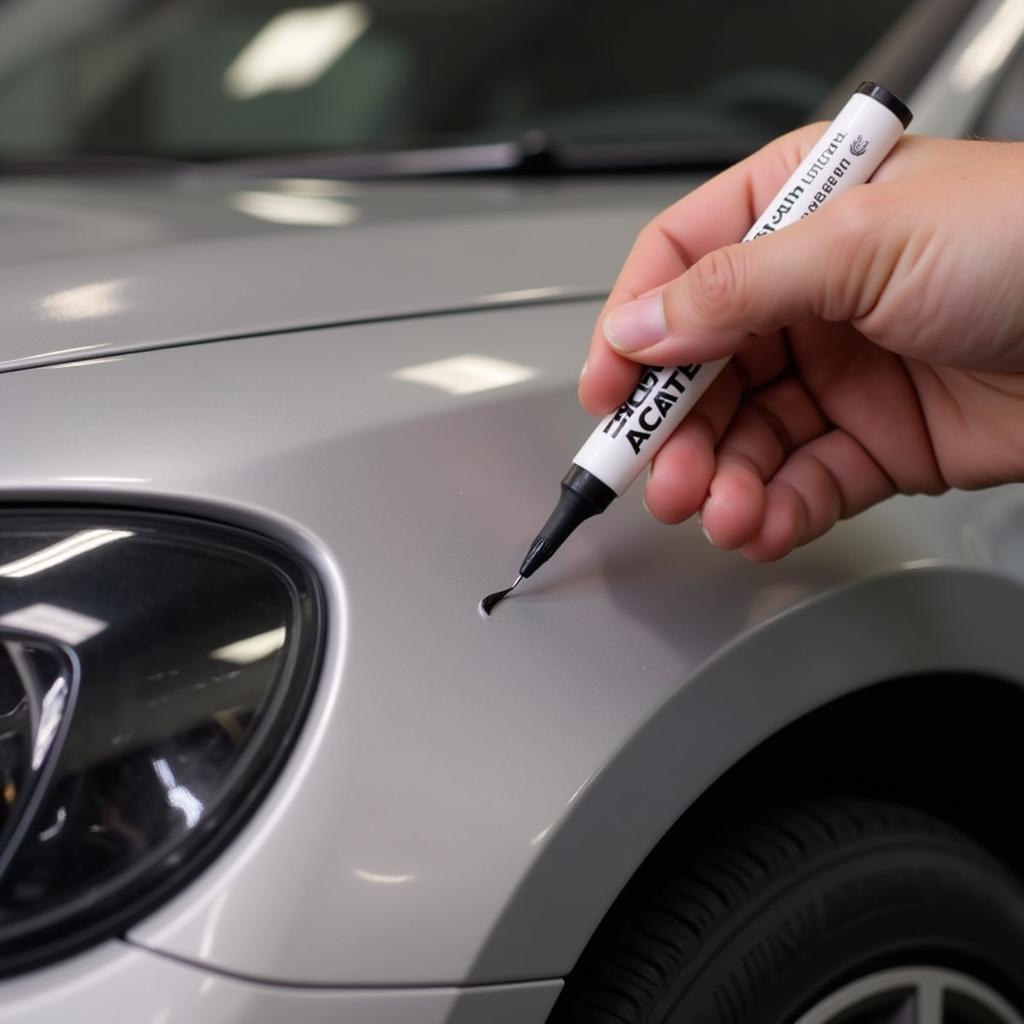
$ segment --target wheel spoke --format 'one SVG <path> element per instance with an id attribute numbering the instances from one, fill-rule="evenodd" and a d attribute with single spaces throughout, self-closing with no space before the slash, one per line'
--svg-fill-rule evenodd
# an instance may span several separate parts
<path id="1" fill-rule="evenodd" d="M 916 988 L 913 992 L 908 993 L 904 999 L 890 1010 L 878 1024 L 918 1024 L 917 1017 L 917 1010 L 918 1002 Z"/>
<path id="2" fill-rule="evenodd" d="M 940 977 L 932 972 L 928 972 L 921 975 L 916 987 L 914 1001 L 914 1024 L 943 1024 L 943 985 Z"/>
<path id="3" fill-rule="evenodd" d="M 975 979 L 946 969 L 923 965 L 884 970 L 857 980 L 826 997 L 802 1015 L 795 1024 L 930 1024 L 1024 1024 L 1024 1019 L 998 994 Z"/>

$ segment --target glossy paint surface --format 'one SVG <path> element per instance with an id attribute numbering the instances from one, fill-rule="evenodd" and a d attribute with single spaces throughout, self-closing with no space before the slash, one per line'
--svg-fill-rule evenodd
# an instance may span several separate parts
<path id="1" fill-rule="evenodd" d="M 56 967 L 4 982 L 0 1024 L 190 1024 L 214 1021 L 229 1024 L 409 1024 L 542 1024 L 558 993 L 560 981 L 482 987 L 468 990 L 407 988 L 395 991 L 303 989 L 258 984 L 214 974 L 113 941 Z"/>
<path id="2" fill-rule="evenodd" d="M 0 371 L 174 343 L 307 326 L 601 293 L 635 234 L 651 214 L 691 188 L 700 178 L 644 179 L 612 185 L 597 181 L 578 183 L 411 182 L 382 184 L 303 181 L 224 182 L 218 178 L 177 177 L 139 181 L 0 183 L 0 216 L 6 227 L 0 259 Z"/>
<path id="3" fill-rule="evenodd" d="M 962 602 L 921 621 L 949 644 L 879 646 L 877 660 L 842 661 L 843 671 L 821 672 L 822 630 L 801 631 L 798 609 L 848 583 L 932 558 L 1019 573 L 1022 489 L 888 503 L 775 566 L 754 566 L 708 546 L 693 523 L 671 530 L 650 520 L 633 491 L 579 531 L 557 556 L 485 621 L 477 608 L 482 595 L 508 579 L 555 496 L 568 460 L 591 423 L 573 398 L 580 356 L 598 305 L 574 303 L 357 326 L 175 349 L 0 375 L 0 404 L 33 443 L 8 454 L 4 487 L 6 500 L 47 495 L 185 509 L 257 526 L 288 540 L 310 559 L 325 581 L 331 630 L 324 676 L 299 747 L 269 799 L 224 856 L 176 899 L 131 931 L 132 941 L 244 976 L 295 983 L 365 985 L 483 983 L 559 976 L 570 964 L 609 900 L 670 821 L 734 758 L 792 718 L 885 672 L 942 664 L 957 641 Z M 698 670 L 729 649 L 745 664 L 745 646 L 772 619 L 795 623 L 768 644 L 785 670 L 765 676 L 766 655 L 750 647 L 755 675 L 736 667 L 715 686 Z M 863 640 L 890 621 L 871 618 L 879 599 L 845 617 L 834 603 L 828 620 Z M 642 745 L 646 761 L 626 756 L 651 720 L 687 725 Z M 1005 670 L 1006 651 L 990 639 L 970 656 L 992 658 Z M 673 749 L 685 753 L 679 774 L 657 769 Z M 968 605 L 995 619 L 976 593 Z M 630 826 L 619 829 L 626 792 Z"/>
<path id="4" fill-rule="evenodd" d="M 975 122 L 993 88 L 998 84 L 1024 38 L 1024 6 L 1015 0 L 979 0 L 975 8 L 964 21 L 947 50 L 935 63 L 919 87 L 913 101 L 914 119 L 910 130 L 917 133 L 956 137 L 964 133 L 964 126 L 977 127 Z"/>

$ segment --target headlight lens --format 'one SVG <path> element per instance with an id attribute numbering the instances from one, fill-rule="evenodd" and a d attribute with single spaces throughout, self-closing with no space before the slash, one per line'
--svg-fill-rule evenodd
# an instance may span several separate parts
<path id="1" fill-rule="evenodd" d="M 185 883 L 235 830 L 272 782 L 301 721 L 318 667 L 322 621 L 320 592 L 313 574 L 284 548 L 242 530 L 169 516 L 40 510 L 0 513 L 0 971 L 20 970 L 121 930 Z"/>

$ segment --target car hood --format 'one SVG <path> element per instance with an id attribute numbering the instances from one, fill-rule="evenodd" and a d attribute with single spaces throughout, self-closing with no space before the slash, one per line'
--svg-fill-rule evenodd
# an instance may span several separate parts
<path id="1" fill-rule="evenodd" d="M 290 179 L 233 182 L 193 174 L 170 178 L 9 181 L 0 186 L 0 212 L 6 235 L 0 267 L 0 371 L 135 350 L 310 327 L 600 294 L 609 284 L 633 236 L 651 214 L 699 181 L 696 177 L 574 181 L 434 180 L 363 183 Z"/>

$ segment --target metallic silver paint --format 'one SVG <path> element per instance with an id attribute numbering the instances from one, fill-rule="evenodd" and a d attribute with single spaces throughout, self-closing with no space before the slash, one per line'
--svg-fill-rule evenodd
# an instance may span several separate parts
<path id="1" fill-rule="evenodd" d="M 608 183 L 401 182 L 384 184 L 327 182 L 239 182 L 187 177 L 160 179 L 41 183 L 0 182 L 0 218 L 4 218 L 4 245 L 0 252 L 0 371 L 192 341 L 309 326 L 602 293 L 635 234 L 651 214 L 694 186 L 695 176 Z M 315 202 L 338 204 L 352 220 L 342 226 L 299 226 L 268 222 L 238 209 L 239 197 L 256 193 L 279 203 Z"/>
<path id="2" fill-rule="evenodd" d="M 976 8 L 964 22 L 942 57 L 935 62 L 915 93 L 910 104 L 915 116 L 909 130 L 916 133 L 955 137 L 961 135 L 973 125 L 989 95 L 1014 57 L 1024 37 L 1024 4 L 1019 0 L 980 0 Z"/>
<path id="3" fill-rule="evenodd" d="M 4 980 L 0 1005 L 0 1024 L 204 1024 L 215 1020 L 219 1024 L 421 1024 L 540 1024 L 545 1020 L 561 986 L 560 980 L 459 990 L 452 988 L 404 988 L 395 990 L 307 989 L 259 984 L 202 970 L 187 964 L 112 941 L 61 964 L 16 978 Z"/>
<path id="4" fill-rule="evenodd" d="M 517 590 L 490 621 L 477 614 L 480 595 L 513 565 L 555 496 L 567 460 L 591 424 L 573 398 L 582 346 L 599 304 L 569 303 L 322 330 L 173 349 L 0 375 L 0 407 L 32 442 L 7 452 L 3 488 L 6 500 L 44 495 L 178 507 L 259 523 L 308 551 L 325 577 L 335 630 L 323 684 L 299 751 L 269 799 L 231 848 L 179 897 L 131 931 L 132 941 L 232 973 L 274 981 L 327 985 L 454 984 L 557 977 L 569 968 L 607 903 L 671 821 L 738 756 L 782 725 L 833 697 L 897 672 L 956 664 L 1020 678 L 1019 623 L 1024 593 L 998 573 L 1024 573 L 1024 550 L 1011 546 L 1024 518 L 1024 488 L 888 502 L 775 566 L 754 566 L 708 547 L 694 524 L 670 530 L 651 521 L 634 492 L 578 531 L 554 561 Z M 393 376 L 401 368 L 470 353 L 527 366 L 536 374 L 504 389 L 461 395 Z M 928 559 L 982 566 L 969 572 L 901 566 Z M 908 621 L 900 597 L 929 602 L 930 616 Z M 842 585 L 894 572 L 897 578 L 843 591 Z"/>

